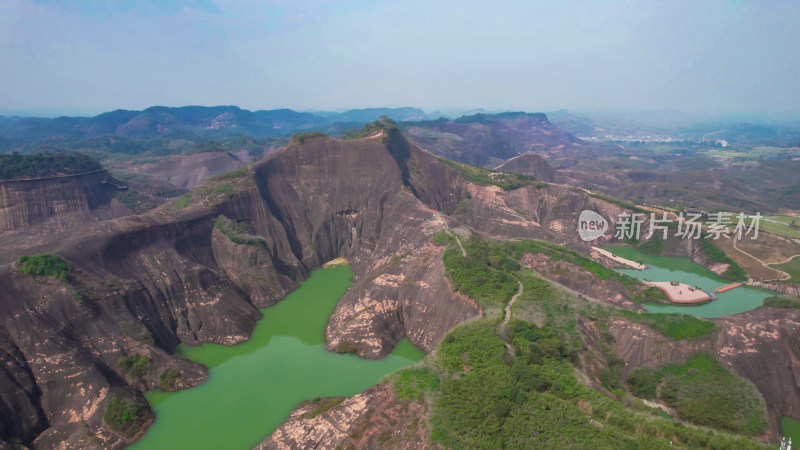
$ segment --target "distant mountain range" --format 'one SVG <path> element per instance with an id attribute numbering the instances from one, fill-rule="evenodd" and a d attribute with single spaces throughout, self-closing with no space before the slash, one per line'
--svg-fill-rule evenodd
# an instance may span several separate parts
<path id="1" fill-rule="evenodd" d="M 314 129 L 329 132 L 335 132 L 359 126 L 365 122 L 372 121 L 384 114 L 389 115 L 397 120 L 420 120 L 428 118 L 424 111 L 413 108 L 373 108 L 334 112 L 305 113 L 286 109 L 251 111 L 234 106 L 204 107 L 200 106 L 168 107 L 154 106 L 141 111 L 117 110 L 90 117 L 69 117 L 45 118 L 0 116 L 0 148 L 6 148 L 15 144 L 31 143 L 54 137 L 71 137 L 85 139 L 106 135 L 115 135 L 132 138 L 139 138 L 163 135 L 170 135 L 178 137 L 182 134 L 210 138 L 221 138 L 243 135 L 259 138 L 285 136 L 298 131 Z"/>

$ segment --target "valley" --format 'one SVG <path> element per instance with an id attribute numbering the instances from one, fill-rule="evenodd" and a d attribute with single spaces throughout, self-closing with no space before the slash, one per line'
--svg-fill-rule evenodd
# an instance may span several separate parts
<path id="1" fill-rule="evenodd" d="M 353 139 L 336 139 L 321 133 L 300 133 L 249 152 L 216 151 L 103 161 L 109 167 L 95 172 L 16 180 L 1 185 L 0 288 L 7 298 L 0 310 L 5 379 L 18 388 L 2 392 L 21 412 L 0 409 L 5 441 L 44 447 L 87 448 L 171 448 L 177 445 L 251 447 L 551 446 L 568 434 L 577 447 L 589 442 L 659 448 L 679 441 L 684 447 L 759 447 L 780 437 L 782 418 L 800 416 L 800 398 L 794 384 L 800 323 L 796 308 L 764 305 L 775 293 L 747 286 L 716 294 L 719 298 L 699 306 L 664 305 L 665 294 L 639 280 L 680 281 L 710 291 L 727 284 L 743 273 L 761 278 L 793 255 L 793 241 L 764 231 L 765 240 L 739 245 L 764 264 L 755 267 L 729 247 L 671 239 L 660 245 L 614 239 L 617 217 L 646 207 L 581 186 L 569 161 L 603 150 L 552 130 L 544 115 L 508 114 L 439 122 L 442 135 L 422 130 L 433 125 L 378 119 Z M 646 383 L 695 389 L 682 373 L 702 363 L 709 373 L 722 374 L 747 403 L 747 416 L 730 418 L 721 409 L 701 410 L 681 397 L 643 395 L 636 384 L 641 371 L 655 370 Z M 609 220 L 608 231 L 594 242 L 583 242 L 576 231 L 579 212 L 589 209 Z M 442 154 L 472 163 L 485 146 L 501 146 L 504 152 L 485 156 L 493 170 L 447 159 Z M 644 270 L 627 269 L 595 248 L 650 266 Z M 62 267 L 55 273 L 26 269 L 31 260 Z M 518 432 L 535 423 L 558 423 L 524 438 Z M 490 131 L 509 122 L 523 130 Z M 72 386 L 58 382 L 64 376 L 84 380 Z M 321 268 L 339 257 L 349 264 Z M 498 134 L 507 141 L 482 141 Z"/>

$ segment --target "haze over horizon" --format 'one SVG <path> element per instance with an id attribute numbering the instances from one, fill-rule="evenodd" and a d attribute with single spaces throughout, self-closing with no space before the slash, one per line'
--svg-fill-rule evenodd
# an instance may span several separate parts
<path id="1" fill-rule="evenodd" d="M 233 105 L 248 109 L 335 110 L 381 106 L 416 106 L 428 112 L 449 109 L 620 111 L 672 109 L 689 113 L 798 115 L 800 58 L 795 57 L 800 44 L 800 11 L 789 1 L 753 2 L 747 1 L 671 2 L 667 4 L 628 2 L 612 6 L 577 2 L 515 2 L 500 6 L 470 1 L 446 5 L 418 1 L 392 2 L 351 2 L 344 6 L 319 2 L 253 2 L 246 0 L 212 0 L 128 3 L 7 0 L 0 5 L 0 114 L 28 112 L 32 115 L 91 115 L 116 109 L 143 109 L 150 106 Z"/>

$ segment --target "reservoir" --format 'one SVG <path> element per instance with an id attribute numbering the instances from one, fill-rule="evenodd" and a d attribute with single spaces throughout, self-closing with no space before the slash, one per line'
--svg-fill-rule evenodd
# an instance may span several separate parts
<path id="1" fill-rule="evenodd" d="M 675 281 L 698 287 L 709 293 L 716 289 L 732 282 L 723 279 L 710 270 L 688 258 L 657 256 L 645 254 L 625 245 L 605 248 L 614 254 L 649 266 L 646 270 L 626 269 L 615 269 L 619 272 L 641 280 L 656 281 Z M 744 286 L 726 292 L 717 294 L 718 298 L 702 305 L 688 305 L 649 303 L 644 304 L 648 312 L 659 313 L 681 313 L 703 318 L 713 318 L 736 314 L 748 311 L 763 305 L 763 299 L 777 294 L 767 290 Z"/>
<path id="2" fill-rule="evenodd" d="M 325 350 L 324 332 L 331 314 L 351 283 L 352 271 L 347 265 L 315 270 L 307 280 L 275 306 L 261 310 L 264 317 L 258 322 L 249 341 L 233 346 L 206 344 L 194 347 L 180 345 L 175 352 L 210 368 L 208 380 L 200 385 L 186 390 L 168 393 L 156 390 L 145 394 L 157 418 L 143 437 L 131 448 L 144 449 L 250 449 L 281 425 L 298 403 L 317 397 L 354 395 L 379 382 L 383 376 L 420 360 L 425 354 L 404 338 L 387 358 L 377 361 L 358 358 L 355 354 L 337 354 Z"/>

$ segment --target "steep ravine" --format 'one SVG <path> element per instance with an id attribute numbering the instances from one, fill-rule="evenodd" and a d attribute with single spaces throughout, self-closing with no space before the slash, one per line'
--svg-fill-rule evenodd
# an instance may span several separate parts
<path id="1" fill-rule="evenodd" d="M 169 354 L 178 343 L 214 342 L 231 345 L 247 338 L 260 315 L 256 308 L 274 304 L 321 263 L 341 255 L 351 260 L 357 286 L 343 298 L 328 327 L 329 348 L 337 349 L 340 342 L 353 343 L 362 357 L 382 357 L 406 334 L 415 345 L 430 351 L 450 328 L 479 312 L 475 304 L 452 293 L 444 282 L 440 256 L 429 242 L 434 229 L 424 223 L 434 208 L 453 211 L 461 195 L 458 173 L 406 142 L 400 135 L 346 142 L 322 137 L 294 144 L 254 166 L 252 173 L 241 178 L 218 181 L 233 187 L 194 196 L 183 209 L 169 203 L 146 215 L 110 220 L 83 228 L 56 230 L 37 241 L 37 251 L 53 247 L 76 270 L 68 282 L 27 275 L 15 270 L 12 263 L 25 249 L 4 255 L 7 264 L 0 266 L 0 358 L 0 376 L 9 381 L 3 384 L 0 435 L 7 442 L 32 443 L 38 447 L 114 448 L 126 441 L 107 427 L 101 416 L 112 396 L 142 401 L 140 391 L 157 387 L 159 375 L 169 366 L 180 371 L 182 387 L 203 381 L 205 369 Z M 235 245 L 213 228 L 213 219 L 220 214 L 249 225 L 251 233 L 264 237 L 264 245 Z M 123 355 L 150 355 L 150 368 L 143 378 L 127 376 L 116 364 Z M 79 303 L 73 294 L 77 291 L 85 298 Z"/>

